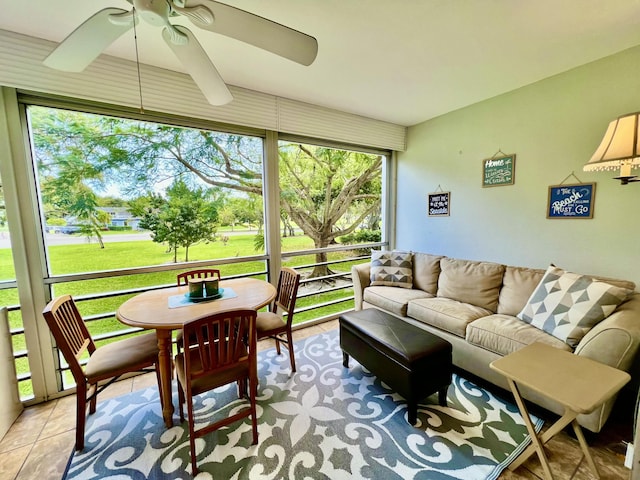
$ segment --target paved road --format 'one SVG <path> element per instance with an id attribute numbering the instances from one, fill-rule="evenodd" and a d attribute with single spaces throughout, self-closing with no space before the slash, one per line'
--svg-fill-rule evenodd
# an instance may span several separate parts
<path id="1" fill-rule="evenodd" d="M 46 233 L 45 237 L 47 245 L 80 244 L 89 242 L 86 237 L 73 234 L 72 235 L 59 233 L 57 234 Z M 118 242 L 144 240 L 150 240 L 150 234 L 147 232 L 144 233 L 126 234 L 104 235 L 102 240 L 106 243 L 111 242 Z M 8 233 L 2 232 L 0 235 L 0 248 L 10 248 L 11 244 Z M 93 244 L 98 241 L 94 238 L 90 240 Z"/>
<path id="2" fill-rule="evenodd" d="M 48 246 L 70 244 L 80 244 L 89 242 L 86 237 L 78 234 L 46 233 L 45 237 Z M 139 233 L 115 234 L 104 235 L 102 238 L 105 243 L 118 242 L 141 241 L 151 239 L 149 232 L 141 232 Z M 8 232 L 0 232 L 0 248 L 10 248 L 11 244 Z M 225 232 L 225 234 L 230 236 L 242 234 L 255 234 L 255 230 L 251 231 L 244 230 L 236 232 Z M 96 239 L 92 237 L 91 242 L 96 243 Z"/>
<path id="3" fill-rule="evenodd" d="M 75 244 L 87 243 L 88 239 L 84 236 L 74 234 L 70 235 L 66 234 L 46 234 L 46 240 L 48 245 Z M 151 239 L 149 232 L 142 232 L 140 233 L 117 234 L 103 235 L 102 238 L 105 243 L 134 241 L 147 240 Z M 98 239 L 92 238 L 90 242 L 96 243 Z"/>

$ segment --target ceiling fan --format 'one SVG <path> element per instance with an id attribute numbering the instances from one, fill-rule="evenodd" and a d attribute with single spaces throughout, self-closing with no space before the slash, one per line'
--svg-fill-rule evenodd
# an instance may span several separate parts
<path id="1" fill-rule="evenodd" d="M 318 46 L 314 37 L 251 13 L 213 0 L 127 0 L 134 8 L 130 11 L 118 8 L 105 8 L 90 17 L 63 40 L 43 61 L 46 66 L 63 71 L 80 72 L 98 57 L 100 53 L 118 38 L 137 24 L 139 18 L 156 27 L 162 27 L 162 38 L 178 58 L 211 105 L 223 105 L 231 101 L 233 97 L 221 76 L 192 32 L 183 26 L 170 24 L 171 17 L 184 16 L 195 26 L 245 42 L 306 66 L 310 65 L 316 58 Z"/>

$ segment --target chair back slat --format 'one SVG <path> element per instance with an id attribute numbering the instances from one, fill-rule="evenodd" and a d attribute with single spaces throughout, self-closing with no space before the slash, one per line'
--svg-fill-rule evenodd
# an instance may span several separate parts
<path id="1" fill-rule="evenodd" d="M 288 267 L 282 267 L 279 278 L 276 298 L 272 312 L 277 313 L 279 309 L 287 312 L 287 322 L 292 321 L 300 280 L 300 274 L 293 269 Z"/>
<path id="2" fill-rule="evenodd" d="M 70 295 L 63 295 L 53 300 L 47 305 L 43 311 L 43 315 L 55 340 L 56 344 L 68 363 L 76 382 L 84 381 L 84 375 L 79 360 L 87 351 L 90 355 L 94 352 L 96 347 L 86 326 L 73 300 Z"/>
<path id="3" fill-rule="evenodd" d="M 200 269 L 196 270 L 193 270 L 181 273 L 177 275 L 177 286 L 187 285 L 189 279 L 198 278 L 206 279 L 207 278 L 216 277 L 220 281 L 221 277 L 220 274 L 220 270 L 214 269 Z"/>
<path id="4" fill-rule="evenodd" d="M 85 339 L 84 343 L 83 344 L 79 349 L 75 355 L 78 360 L 82 357 L 85 352 L 88 351 L 90 343 L 91 343 L 91 339 Z"/>
<path id="5" fill-rule="evenodd" d="M 247 347 L 246 343 L 249 337 L 248 327 L 250 322 L 249 319 L 242 319 L 229 325 L 229 339 L 230 347 L 227 353 L 227 361 L 231 362 L 235 362 L 243 355 L 248 355 Z M 253 329 L 255 330 L 255 319 Z M 247 352 L 246 354 L 242 352 Z"/>
<path id="6" fill-rule="evenodd" d="M 183 338 L 188 339 L 188 345 L 185 343 L 185 371 L 192 378 L 210 375 L 216 371 L 225 369 L 243 362 L 249 362 L 250 356 L 255 356 L 256 332 L 255 324 L 256 318 L 256 311 L 243 309 L 223 312 L 185 323 L 183 330 Z M 200 368 L 196 369 L 197 362 Z"/>
<path id="7" fill-rule="evenodd" d="M 84 324 L 74 302 L 67 300 L 59 304 L 57 309 L 54 308 L 53 315 L 60 328 L 61 333 L 70 347 L 76 357 L 81 356 L 85 349 L 88 348 L 88 337 L 83 328 Z"/>

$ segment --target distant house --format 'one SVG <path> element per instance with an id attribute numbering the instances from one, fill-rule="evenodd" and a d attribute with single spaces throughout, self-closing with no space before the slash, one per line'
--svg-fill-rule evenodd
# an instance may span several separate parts
<path id="1" fill-rule="evenodd" d="M 126 207 L 97 207 L 98 210 L 107 212 L 111 219 L 109 226 L 112 227 L 129 227 L 133 230 L 140 230 L 139 223 L 141 219 L 132 215 Z"/>
<path id="2" fill-rule="evenodd" d="M 141 230 L 139 224 L 141 219 L 132 215 L 126 207 L 97 207 L 97 210 L 107 212 L 110 218 L 109 223 L 103 226 L 111 228 L 114 227 L 123 229 L 127 228 L 133 230 Z M 47 225 L 45 230 L 50 233 L 63 233 L 70 234 L 78 232 L 80 230 L 80 226 L 83 222 L 74 216 L 68 216 L 64 217 L 67 226 Z"/>

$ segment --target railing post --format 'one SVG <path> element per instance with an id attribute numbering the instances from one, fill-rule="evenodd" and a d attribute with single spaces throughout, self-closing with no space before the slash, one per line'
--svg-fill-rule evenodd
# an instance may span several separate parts
<path id="1" fill-rule="evenodd" d="M 3 412 L 0 416 L 0 439 L 2 439 L 13 423 L 23 410 L 23 408 L 20 398 L 14 359 L 10 329 L 8 323 L 8 316 L 7 309 L 3 307 L 0 310 L 0 410 Z"/>
<path id="2" fill-rule="evenodd" d="M 278 135 L 276 131 L 267 131 L 265 140 L 263 168 L 263 187 L 265 215 L 265 227 L 264 231 L 265 239 L 264 243 L 268 257 L 269 273 L 269 281 L 276 286 L 278 277 L 282 265 L 281 258 L 280 231 L 280 199 L 279 178 Z"/>

